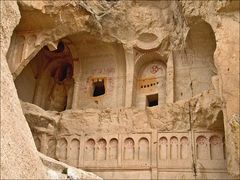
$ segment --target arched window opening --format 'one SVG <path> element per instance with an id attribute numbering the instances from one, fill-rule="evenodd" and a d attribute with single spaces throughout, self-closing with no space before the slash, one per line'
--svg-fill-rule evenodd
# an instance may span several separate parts
<path id="1" fill-rule="evenodd" d="M 135 86 L 133 99 L 134 97 L 134 105 L 139 108 L 143 109 L 147 107 L 157 106 L 158 105 L 162 105 L 166 103 L 166 88 L 167 84 L 166 79 L 166 66 L 164 62 L 160 59 L 159 55 L 155 54 L 152 54 L 141 57 L 136 65 L 135 70 L 134 84 Z"/>

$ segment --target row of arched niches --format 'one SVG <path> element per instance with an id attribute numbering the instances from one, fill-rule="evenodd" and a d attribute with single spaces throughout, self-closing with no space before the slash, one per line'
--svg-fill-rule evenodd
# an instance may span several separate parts
<path id="1" fill-rule="evenodd" d="M 192 164 L 198 162 L 203 165 L 204 168 L 217 169 L 225 169 L 225 151 L 224 136 L 219 132 L 178 132 L 174 133 L 158 132 L 150 132 L 148 133 L 120 134 L 107 134 L 100 137 L 85 135 L 65 135 L 57 137 L 53 137 L 52 135 L 42 134 L 34 135 L 34 140 L 39 151 L 51 157 L 69 164 L 76 167 L 87 168 L 85 167 L 94 168 L 100 167 L 103 168 L 121 168 L 128 167 L 150 168 L 155 162 L 159 168 L 192 168 Z"/>

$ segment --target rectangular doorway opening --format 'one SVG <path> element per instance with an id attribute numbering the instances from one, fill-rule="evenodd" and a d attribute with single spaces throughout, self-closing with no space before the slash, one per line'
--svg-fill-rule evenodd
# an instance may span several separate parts
<path id="1" fill-rule="evenodd" d="M 157 106 L 158 104 L 158 94 L 153 94 L 151 95 L 147 95 L 146 98 L 146 106 L 149 107 Z"/>
<path id="2" fill-rule="evenodd" d="M 105 90 L 104 79 L 100 79 L 102 80 L 99 80 L 95 82 L 93 82 L 93 97 L 95 97 L 100 96 L 105 94 Z"/>

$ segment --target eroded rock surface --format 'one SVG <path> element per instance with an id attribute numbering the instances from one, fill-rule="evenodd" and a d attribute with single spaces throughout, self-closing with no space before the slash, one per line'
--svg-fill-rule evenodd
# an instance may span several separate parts
<path id="1" fill-rule="evenodd" d="M 72 167 L 62 162 L 60 162 L 47 156 L 43 154 L 39 153 L 39 155 L 43 163 L 47 169 L 48 178 L 51 179 L 69 179 L 73 180 L 88 179 L 103 179 L 99 177 L 92 173 L 84 171 L 83 170 Z"/>
<path id="2" fill-rule="evenodd" d="M 145 110 L 134 108 L 107 109 L 101 110 L 95 109 L 69 110 L 61 112 L 45 111 L 37 106 L 26 102 L 22 102 L 22 106 L 24 114 L 32 130 L 37 130 L 44 131 L 51 130 L 52 134 L 58 135 L 65 134 L 77 134 L 86 133 L 91 134 L 96 132 L 101 133 L 128 133 L 146 131 L 150 131 L 153 129 L 157 129 L 161 131 L 185 131 L 190 129 L 190 122 L 193 129 L 194 128 L 204 128 L 218 130 L 223 130 L 222 122 L 217 122 L 219 113 L 222 113 L 223 103 L 219 97 L 215 96 L 213 91 L 205 92 L 187 101 L 180 101 L 176 103 L 168 104 L 162 106 L 150 107 Z"/>
<path id="3" fill-rule="evenodd" d="M 1 179 L 23 179 L 27 178 L 32 179 L 41 179 L 46 178 L 46 172 L 43 165 L 40 160 L 31 134 L 30 129 L 23 115 L 21 107 L 10 71 L 7 63 L 6 56 L 7 51 L 10 44 L 10 39 L 14 29 L 19 22 L 20 18 L 20 14 L 17 2 L 3 1 L 5 2 L 1 2 L 1 166 Z"/>

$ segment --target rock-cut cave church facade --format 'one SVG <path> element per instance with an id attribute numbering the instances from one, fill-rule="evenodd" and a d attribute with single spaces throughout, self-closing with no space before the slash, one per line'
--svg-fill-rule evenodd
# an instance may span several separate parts
<path id="1" fill-rule="evenodd" d="M 9 67 L 15 78 L 15 83 L 19 97 L 24 107 L 36 108 L 49 115 L 42 114 L 38 115 L 23 108 L 31 129 L 37 149 L 48 156 L 76 167 L 93 172 L 103 178 L 118 179 L 126 178 L 137 179 L 195 178 L 201 176 L 207 178 L 227 178 L 226 165 L 226 150 L 224 134 L 224 117 L 220 106 L 207 117 L 214 121 L 209 126 L 204 123 L 205 116 L 194 117 L 200 122 L 196 125 L 191 120 L 196 114 L 192 113 L 190 99 L 197 100 L 203 98 L 208 99 L 209 94 L 218 92 L 214 79 L 219 75 L 214 63 L 214 54 L 216 47 L 215 35 L 210 24 L 201 19 L 191 26 L 186 36 L 185 47 L 181 50 L 172 50 L 163 54 L 162 49 L 169 42 L 160 40 L 156 34 L 149 32 L 141 33 L 130 48 L 118 42 L 108 42 L 88 33 L 78 33 L 67 36 L 58 40 L 55 46 L 48 44 L 42 45 L 37 51 L 35 47 L 38 39 L 37 35 L 16 30 L 13 35 L 10 49 L 8 53 Z M 43 119 L 43 123 L 36 124 L 32 123 L 36 117 Z M 184 125 L 177 120 L 182 117 L 188 118 Z M 180 107 L 173 104 L 187 102 Z M 58 120 L 53 120 L 56 116 Z"/>

